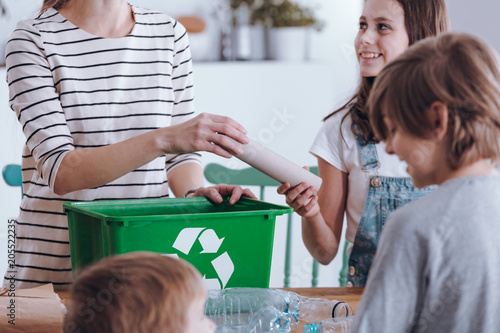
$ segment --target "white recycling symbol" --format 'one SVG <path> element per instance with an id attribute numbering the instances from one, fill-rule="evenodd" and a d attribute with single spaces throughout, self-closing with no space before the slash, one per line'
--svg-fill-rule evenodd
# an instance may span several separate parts
<path id="1" fill-rule="evenodd" d="M 213 229 L 201 228 L 184 228 L 178 235 L 172 247 L 185 254 L 188 255 L 196 240 L 198 239 L 203 249 L 199 254 L 212 253 L 218 253 L 220 247 L 225 238 L 219 238 Z M 207 279 L 204 275 L 205 284 L 208 289 L 219 289 L 224 288 L 234 272 L 234 265 L 227 251 L 211 261 L 213 267 L 218 275 L 219 279 Z"/>

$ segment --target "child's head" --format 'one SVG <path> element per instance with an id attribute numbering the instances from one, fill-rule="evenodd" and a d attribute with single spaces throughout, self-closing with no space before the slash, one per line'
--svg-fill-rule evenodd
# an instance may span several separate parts
<path id="1" fill-rule="evenodd" d="M 357 93 L 342 108 L 349 106 L 353 129 L 356 136 L 363 138 L 365 142 L 376 141 L 367 114 L 366 103 L 372 86 L 373 80 L 387 64 L 417 41 L 449 30 L 448 16 L 444 0 L 365 0 L 365 5 L 360 20 L 359 32 L 355 40 L 355 48 L 360 66 L 361 80 Z M 333 113 L 325 118 L 330 117 Z"/>
<path id="2" fill-rule="evenodd" d="M 424 168 L 424 160 L 429 165 L 429 158 L 435 145 L 440 143 L 443 148 L 442 158 L 451 171 L 481 160 L 496 159 L 500 156 L 500 76 L 498 65 L 498 55 L 486 45 L 473 36 L 449 33 L 421 41 L 410 48 L 403 54 L 385 67 L 376 79 L 368 101 L 370 121 L 378 138 L 387 142 L 387 150 L 396 153 L 409 164 L 409 168 Z M 404 152 L 397 151 L 396 142 L 403 137 L 409 138 L 413 144 L 406 157 Z"/>
<path id="3" fill-rule="evenodd" d="M 200 274 L 192 265 L 184 261 L 154 253 L 136 252 L 102 259 L 81 273 L 73 284 L 72 299 L 65 321 L 65 332 L 97 333 L 101 332 L 112 333 L 159 332 L 188 332 L 193 333 L 214 332 L 216 326 L 205 314 L 206 290 Z"/>
<path id="4" fill-rule="evenodd" d="M 441 32 L 447 31 L 449 26 L 446 8 L 444 0 L 366 0 L 360 20 L 360 25 L 358 34 L 355 40 L 355 44 L 361 75 L 365 77 L 376 77 L 384 66 L 417 41 L 430 36 L 434 36 Z"/>

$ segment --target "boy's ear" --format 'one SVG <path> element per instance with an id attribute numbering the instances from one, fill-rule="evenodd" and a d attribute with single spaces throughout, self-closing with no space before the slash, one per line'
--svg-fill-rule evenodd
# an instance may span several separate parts
<path id="1" fill-rule="evenodd" d="M 434 101 L 431 105 L 427 111 L 427 115 L 433 134 L 433 138 L 439 142 L 445 139 L 448 129 L 448 109 L 447 105 L 439 101 Z"/>

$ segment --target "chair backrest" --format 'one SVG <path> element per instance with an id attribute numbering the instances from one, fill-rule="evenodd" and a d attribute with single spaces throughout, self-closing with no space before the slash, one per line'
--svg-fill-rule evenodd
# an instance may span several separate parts
<path id="1" fill-rule="evenodd" d="M 22 172 L 21 165 L 15 164 L 9 164 L 3 167 L 2 174 L 4 180 L 8 185 L 21 188 L 21 196 L 22 194 Z"/>
<path id="2" fill-rule="evenodd" d="M 260 200 L 264 200 L 264 195 L 265 187 L 270 186 L 276 187 L 280 185 L 280 183 L 259 171 L 251 167 L 243 169 L 231 169 L 214 163 L 210 163 L 205 167 L 204 172 L 205 178 L 210 182 L 214 184 L 224 183 L 229 185 L 252 186 L 260 186 Z M 292 229 L 292 214 L 289 214 L 288 219 L 285 256 L 285 272 L 284 287 L 289 287 L 291 270 L 291 251 Z M 314 259 L 313 263 L 312 278 L 312 286 L 317 287 L 318 264 Z M 310 167 L 310 171 L 317 175 L 318 171 L 317 167 Z"/>

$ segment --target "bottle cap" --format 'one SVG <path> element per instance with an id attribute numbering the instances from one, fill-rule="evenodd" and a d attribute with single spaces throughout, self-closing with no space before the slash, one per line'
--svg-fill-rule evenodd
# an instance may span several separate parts
<path id="1" fill-rule="evenodd" d="M 309 324 L 305 324 L 303 327 L 303 333 L 317 333 L 318 331 L 318 324 L 316 323 L 313 323 Z"/>

